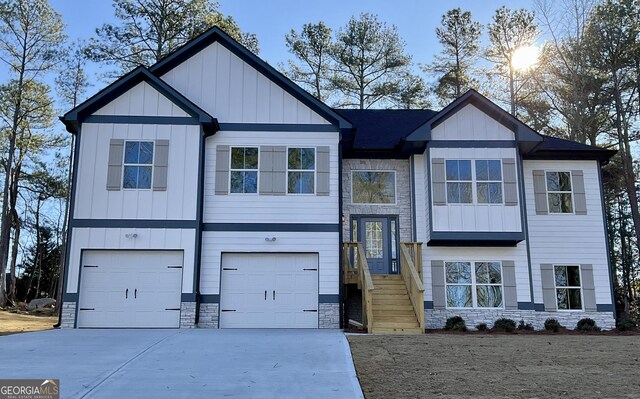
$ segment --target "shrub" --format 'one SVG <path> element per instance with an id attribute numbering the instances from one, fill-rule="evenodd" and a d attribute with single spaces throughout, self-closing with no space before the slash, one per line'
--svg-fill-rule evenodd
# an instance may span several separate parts
<path id="1" fill-rule="evenodd" d="M 505 318 L 499 318 L 501 319 L 497 319 L 494 323 L 493 329 L 498 330 L 503 330 L 506 332 L 513 332 L 516 328 L 516 322 L 513 320 Z"/>
<path id="2" fill-rule="evenodd" d="M 487 323 L 481 323 L 477 325 L 476 328 L 479 331 L 486 331 L 488 328 Z"/>
<path id="3" fill-rule="evenodd" d="M 548 318 L 550 319 L 545 320 L 544 326 L 545 330 L 549 331 L 558 332 L 560 328 L 564 328 L 563 327 L 559 322 L 558 320 L 553 318 Z"/>
<path id="4" fill-rule="evenodd" d="M 519 330 L 526 330 L 533 331 L 534 329 L 533 325 L 530 323 L 525 323 L 524 320 L 520 320 L 520 321 L 517 328 Z"/>
<path id="5" fill-rule="evenodd" d="M 598 327 L 596 323 L 593 319 L 587 318 L 583 318 L 577 322 L 576 329 L 579 331 L 600 331 L 600 327 Z"/>
<path id="6" fill-rule="evenodd" d="M 620 331 L 629 331 L 633 330 L 636 326 L 636 324 L 633 320 L 628 318 L 623 318 L 625 319 L 620 319 L 617 324 L 617 329 Z"/>
<path id="7" fill-rule="evenodd" d="M 467 331 L 466 323 L 465 322 L 463 318 L 459 316 L 454 316 L 447 319 L 446 322 L 445 326 L 445 330 L 460 331 Z"/>

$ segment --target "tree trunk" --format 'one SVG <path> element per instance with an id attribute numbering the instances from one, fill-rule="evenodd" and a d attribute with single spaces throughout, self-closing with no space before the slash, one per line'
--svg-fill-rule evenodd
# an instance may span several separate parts
<path id="1" fill-rule="evenodd" d="M 0 218 L 0 271 L 0 307 L 5 307 L 7 298 L 6 293 L 6 268 L 8 260 L 11 228 L 12 221 L 9 204 L 9 190 L 13 184 L 11 180 L 14 159 L 22 105 L 22 90 L 25 78 L 25 74 L 27 62 L 27 51 L 28 35 L 25 33 L 23 40 L 25 44 L 22 48 L 17 85 L 17 91 L 15 99 L 15 107 L 13 112 L 11 129 L 9 133 L 9 147 L 5 172 L 4 190 L 2 196 L 2 208 Z"/>
<path id="2" fill-rule="evenodd" d="M 618 77 L 614 70 L 613 74 L 614 88 L 614 102 L 616 113 L 615 120 L 616 130 L 619 142 L 626 192 L 628 197 L 636 240 L 636 245 L 640 251 L 640 210 L 638 202 L 638 197 L 636 187 L 636 180 L 633 165 L 633 161 L 629 137 L 628 124 L 624 122 L 623 115 L 625 112 L 623 102 L 620 91 Z"/>
<path id="3" fill-rule="evenodd" d="M 516 105 L 515 90 L 514 71 L 512 66 L 511 65 L 511 60 L 509 60 L 509 79 L 510 101 L 510 107 L 511 113 L 515 118 L 516 116 Z"/>
<path id="4" fill-rule="evenodd" d="M 38 199 L 35 216 L 36 242 L 36 253 L 34 259 L 33 266 L 33 270 L 29 280 L 29 284 L 26 293 L 25 298 L 25 302 L 27 301 L 32 290 L 34 278 L 36 274 L 39 270 L 40 261 L 41 257 L 41 247 L 40 220 L 40 196 Z M 38 286 L 40 279 L 38 276 Z M 36 299 L 38 295 L 38 292 L 36 292 Z"/>
<path id="5" fill-rule="evenodd" d="M 8 294 L 8 299 L 14 306 L 17 305 L 17 294 L 16 285 L 17 281 L 16 270 L 17 259 L 19 247 L 19 241 L 20 237 L 21 229 L 20 221 L 17 213 L 14 208 L 13 213 L 14 234 L 12 250 L 11 258 L 10 271 L 10 281 L 11 285 Z"/>

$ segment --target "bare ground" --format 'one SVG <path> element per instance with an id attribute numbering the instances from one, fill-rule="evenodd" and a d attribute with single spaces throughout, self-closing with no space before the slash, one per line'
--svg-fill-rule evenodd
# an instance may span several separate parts
<path id="1" fill-rule="evenodd" d="M 51 329 L 53 325 L 57 323 L 58 319 L 57 317 L 47 316 L 39 316 L 14 313 L 6 311 L 0 311 L 0 335 L 4 335 L 23 332 L 37 331 Z"/>
<path id="2" fill-rule="evenodd" d="M 366 398 L 452 398 L 463 397 L 486 398 L 586 398 L 640 398 L 640 335 L 621 336 L 575 335 L 533 335 L 428 334 L 417 336 L 352 335 L 348 337 L 358 376 Z"/>

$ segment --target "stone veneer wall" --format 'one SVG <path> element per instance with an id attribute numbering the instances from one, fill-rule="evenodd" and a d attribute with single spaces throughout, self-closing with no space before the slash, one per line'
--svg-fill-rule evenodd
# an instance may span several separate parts
<path id="1" fill-rule="evenodd" d="M 195 302 L 181 302 L 180 319 L 180 328 L 195 328 L 195 314 L 196 306 Z"/>
<path id="2" fill-rule="evenodd" d="M 339 328 L 339 303 L 319 303 L 319 328 Z"/>
<path id="3" fill-rule="evenodd" d="M 399 225 L 400 241 L 405 242 L 412 241 L 412 233 L 411 186 L 409 160 L 379 159 L 344 159 L 342 175 L 343 187 L 342 200 L 343 198 L 343 214 L 345 222 L 343 225 L 343 237 L 345 241 L 350 240 L 350 232 L 351 228 L 350 215 L 399 215 Z M 351 189 L 351 170 L 391 170 L 396 171 L 396 194 L 397 196 L 395 205 L 362 205 L 352 204 Z"/>
<path id="4" fill-rule="evenodd" d="M 203 328 L 219 328 L 219 303 L 201 303 L 200 306 L 199 320 L 198 327 Z"/>
<path id="5" fill-rule="evenodd" d="M 63 302 L 62 309 L 61 328 L 75 328 L 76 306 L 76 302 Z"/>
<path id="6" fill-rule="evenodd" d="M 479 323 L 486 323 L 490 329 L 495 320 L 503 317 L 514 320 L 517 324 L 521 319 L 526 323 L 531 323 L 535 330 L 544 330 L 544 321 L 550 318 L 557 319 L 561 325 L 570 329 L 575 329 L 577 322 L 581 319 L 586 318 L 590 318 L 596 321 L 597 325 L 603 329 L 607 330 L 615 328 L 615 320 L 612 312 L 552 312 L 525 310 L 464 309 L 460 310 L 441 310 L 427 309 L 425 312 L 425 327 L 428 329 L 435 329 L 444 328 L 447 317 L 461 316 L 469 329 L 474 329 Z"/>

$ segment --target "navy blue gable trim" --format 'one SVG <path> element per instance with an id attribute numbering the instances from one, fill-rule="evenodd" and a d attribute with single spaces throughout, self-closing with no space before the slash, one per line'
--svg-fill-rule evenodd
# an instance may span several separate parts
<path id="1" fill-rule="evenodd" d="M 172 69 L 186 60 L 191 56 L 216 41 L 239 57 L 297 99 L 342 129 L 348 129 L 352 127 L 351 123 L 326 105 L 298 86 L 229 36 L 224 31 L 217 27 L 213 27 L 187 43 L 154 65 L 149 68 L 151 72 L 159 76 Z"/>
<path id="2" fill-rule="evenodd" d="M 152 74 L 145 67 L 140 66 L 122 77 L 64 115 L 60 119 L 66 126 L 68 131 L 72 133 L 76 133 L 82 120 L 96 110 L 100 108 L 124 93 L 137 84 L 141 82 L 146 82 L 163 95 L 169 99 L 202 125 L 206 135 L 214 134 L 219 128 L 217 120 L 163 81 Z"/>

